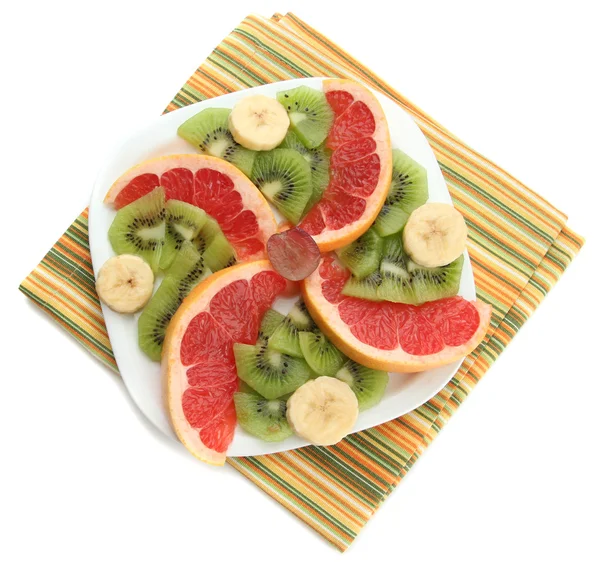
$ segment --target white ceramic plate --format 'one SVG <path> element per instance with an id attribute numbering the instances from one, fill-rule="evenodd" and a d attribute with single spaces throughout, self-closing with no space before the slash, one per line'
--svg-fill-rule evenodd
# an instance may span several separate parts
<path id="1" fill-rule="evenodd" d="M 129 138 L 107 162 L 96 180 L 90 204 L 89 231 L 91 252 L 95 274 L 113 252 L 106 235 L 116 212 L 102 203 L 103 199 L 113 182 L 129 168 L 147 159 L 172 154 L 193 152 L 190 146 L 176 135 L 177 127 L 194 114 L 207 107 L 231 107 L 244 96 L 258 93 L 274 97 L 279 91 L 303 85 L 322 90 L 322 77 L 292 80 L 266 85 L 204 101 L 172 112 L 155 119 Z M 131 316 L 117 314 L 103 305 L 103 312 L 113 350 L 121 375 L 135 403 L 151 422 L 169 437 L 176 437 L 170 426 L 161 396 L 161 376 L 160 365 L 149 360 L 137 346 L 137 320 L 139 315 Z M 384 398 L 377 406 L 360 414 L 353 431 L 359 431 L 396 418 L 414 409 L 431 398 L 448 383 L 460 365 L 459 361 L 443 367 L 415 374 L 392 374 Z M 429 144 L 410 116 L 385 96 L 375 93 L 385 112 L 389 125 L 393 147 L 401 149 L 427 169 L 430 201 L 451 202 L 445 182 Z M 244 456 L 266 454 L 306 446 L 306 441 L 294 436 L 283 442 L 269 443 L 250 436 L 238 427 L 234 440 L 228 451 L 229 456 Z M 459 294 L 470 300 L 476 299 L 472 269 L 466 250 Z M 286 314 L 295 300 L 276 301 L 274 307 Z"/>

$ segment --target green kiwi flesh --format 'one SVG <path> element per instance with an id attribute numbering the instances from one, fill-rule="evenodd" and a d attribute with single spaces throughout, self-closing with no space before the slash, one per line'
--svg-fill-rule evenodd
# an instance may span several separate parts
<path id="1" fill-rule="evenodd" d="M 311 377 L 310 368 L 304 360 L 284 354 L 270 348 L 264 342 L 256 345 L 249 345 L 236 343 L 233 347 L 238 377 L 266 399 L 273 400 L 294 391 Z"/>
<path id="2" fill-rule="evenodd" d="M 167 271 L 185 241 L 190 241 L 196 237 L 206 221 L 206 213 L 201 209 L 186 202 L 175 200 L 169 200 L 166 204 L 166 210 L 165 241 L 160 259 L 160 267 L 162 271 Z"/>
<path id="3" fill-rule="evenodd" d="M 157 187 L 151 192 L 120 209 L 117 213 L 108 231 L 108 237 L 112 247 L 116 254 L 135 254 L 144 259 L 150 266 L 155 274 L 158 270 L 165 237 L 165 195 L 163 187 Z"/>
<path id="4" fill-rule="evenodd" d="M 337 253 L 340 260 L 351 272 L 354 276 L 362 279 L 377 270 L 381 262 L 383 247 L 383 240 L 372 227 L 356 240 L 347 246 L 340 249 Z"/>
<path id="5" fill-rule="evenodd" d="M 427 268 L 415 263 L 404 253 L 400 233 L 384 238 L 382 259 L 378 269 L 368 276 L 362 279 L 352 276 L 346 283 L 342 291 L 345 295 L 377 301 L 383 300 L 414 305 L 453 296 L 458 294 L 464 260 L 463 255 L 448 265 L 435 268 Z"/>
<path id="6" fill-rule="evenodd" d="M 243 147 L 235 141 L 229 129 L 228 120 L 231 110 L 220 108 L 208 108 L 196 114 L 180 125 L 177 131 L 178 135 L 203 153 L 223 159 L 230 162 L 248 176 L 251 174 L 256 152 Z"/>
<path id="7" fill-rule="evenodd" d="M 285 318 L 285 316 L 273 309 L 268 309 L 263 318 L 259 330 L 258 341 L 268 342 L 269 339 L 277 327 L 282 323 Z"/>
<path id="8" fill-rule="evenodd" d="M 370 369 L 359 364 L 351 360 L 347 360 L 345 364 L 336 373 L 334 377 L 347 383 L 356 395 L 358 400 L 359 410 L 362 411 L 372 407 L 379 403 L 383 397 L 388 383 L 389 377 L 387 372 Z"/>
<path id="9" fill-rule="evenodd" d="M 211 270 L 204 265 L 203 259 L 191 242 L 185 241 L 173 261 L 169 273 L 164 279 L 142 312 L 138 321 L 138 343 L 143 352 L 154 361 L 160 361 L 165 334 L 170 321 L 184 299 L 199 282 L 211 274 Z"/>
<path id="10" fill-rule="evenodd" d="M 295 224 L 298 223 L 312 194 L 311 172 L 310 165 L 300 153 L 292 149 L 273 149 L 275 150 L 260 153 L 255 161 L 251 179 L 260 190 L 276 207 L 286 218 Z"/>
<path id="11" fill-rule="evenodd" d="M 329 183 L 329 164 L 331 151 L 325 148 L 323 145 L 313 149 L 309 149 L 304 146 L 298 137 L 292 130 L 288 130 L 287 134 L 279 148 L 283 148 L 292 149 L 299 152 L 309 164 L 311 172 L 312 193 L 305 207 L 303 214 L 304 215 L 311 209 L 314 204 L 320 200 Z"/>
<path id="12" fill-rule="evenodd" d="M 218 223 L 212 217 L 207 216 L 204 224 L 192 241 L 200 253 L 202 254 L 207 267 L 214 272 L 233 265 L 236 261 L 234 250 L 221 230 Z"/>
<path id="13" fill-rule="evenodd" d="M 396 149 L 392 151 L 392 179 L 386 200 L 374 223 L 374 228 L 380 236 L 384 237 L 399 232 L 405 225 L 411 212 L 427 202 L 428 196 L 427 170 L 400 150 Z"/>
<path id="14" fill-rule="evenodd" d="M 344 355 L 328 340 L 322 332 L 316 330 L 312 332 L 303 331 L 299 332 L 299 341 L 301 350 L 305 360 L 311 369 L 319 376 L 333 376 L 340 370 L 346 359 Z"/>
<path id="15" fill-rule="evenodd" d="M 302 358 L 303 354 L 300 345 L 299 336 L 299 332 L 304 331 L 313 331 L 316 327 L 303 301 L 299 300 L 292 308 L 281 324 L 274 330 L 268 341 L 269 348 L 294 357 Z"/>
<path id="16" fill-rule="evenodd" d="M 282 399 L 276 399 L 268 400 L 255 393 L 235 392 L 234 401 L 238 424 L 248 433 L 265 441 L 272 442 L 282 441 L 294 434 L 287 420 L 287 402 Z"/>
<path id="17" fill-rule="evenodd" d="M 308 148 L 315 148 L 322 144 L 326 139 L 332 125 L 334 116 L 323 92 L 305 86 L 301 86 L 290 90 L 277 93 L 277 99 L 287 110 L 290 120 L 290 126 L 304 145 Z"/>

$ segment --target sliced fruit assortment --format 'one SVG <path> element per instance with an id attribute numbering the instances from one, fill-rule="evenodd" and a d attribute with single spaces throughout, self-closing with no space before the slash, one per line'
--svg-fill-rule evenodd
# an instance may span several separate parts
<path id="1" fill-rule="evenodd" d="M 415 305 L 434 300 L 455 296 L 459 290 L 464 259 L 462 255 L 449 264 L 438 267 L 425 267 L 414 262 L 405 252 L 402 241 L 402 234 L 396 234 L 380 239 L 372 227 L 365 235 L 339 253 L 340 260 L 352 273 L 345 284 L 342 293 L 346 295 L 376 301 L 387 301 Z"/>
<path id="2" fill-rule="evenodd" d="M 252 168 L 248 166 L 248 158 L 243 161 L 243 169 L 261 191 L 286 218 L 312 235 L 322 251 L 334 249 L 350 242 L 367 230 L 382 207 L 390 184 L 392 164 L 389 132 L 383 111 L 374 95 L 366 88 L 351 81 L 326 79 L 323 83 L 323 92 L 303 86 L 278 93 L 277 100 L 262 96 L 250 96 L 239 101 L 228 116 L 228 136 L 248 149 L 261 149 L 253 158 Z M 204 151 L 209 151 L 239 165 L 235 147 L 231 149 L 231 155 L 219 145 L 218 149 L 207 149 L 210 135 L 203 124 L 214 118 L 204 110 L 183 124 L 178 131 L 179 135 Z M 396 203 L 405 186 L 411 186 L 409 177 L 397 180 L 385 213 L 394 219 L 398 214 Z M 419 183 L 420 176 L 416 168 L 410 171 Z M 381 229 L 389 229 L 389 222 Z"/>
<path id="3" fill-rule="evenodd" d="M 205 154 L 226 160 L 236 166 L 247 176 L 251 175 L 256 152 L 241 146 L 234 138 L 229 128 L 229 117 L 232 110 L 223 108 L 207 108 L 190 118 L 178 128 L 177 134 Z"/>
<path id="4" fill-rule="evenodd" d="M 428 189 L 427 172 L 422 166 L 400 150 L 394 149 L 392 153 L 392 174 L 390 186 L 384 204 L 375 221 L 373 226 L 376 232 L 382 237 L 397 233 L 404 227 L 412 211 L 426 203 L 428 199 Z"/>
<path id="5" fill-rule="evenodd" d="M 490 320 L 491 307 L 477 300 L 470 302 L 459 296 L 428 302 L 418 306 L 388 302 L 378 302 L 345 296 L 342 291 L 350 276 L 350 272 L 339 264 L 333 255 L 323 257 L 318 269 L 301 283 L 303 296 L 309 312 L 320 328 L 340 350 L 354 360 L 374 369 L 403 372 L 415 372 L 447 364 L 464 357 L 476 347 L 484 336 Z"/>
<path id="6" fill-rule="evenodd" d="M 170 321 L 184 299 L 199 282 L 213 273 L 206 265 L 204 260 L 193 243 L 186 240 L 175 256 L 168 274 L 163 280 L 143 311 L 138 321 L 138 335 L 139 345 L 143 352 L 155 361 L 160 361 L 165 334 Z"/>
<path id="7" fill-rule="evenodd" d="M 327 136 L 326 147 L 332 151 L 329 173 L 330 182 L 321 199 L 313 206 L 299 225 L 313 237 L 322 251 L 336 249 L 353 241 L 370 227 L 382 207 L 387 194 L 391 179 L 392 166 L 390 137 L 384 113 L 375 96 L 366 88 L 355 82 L 344 80 L 324 80 L 323 87 L 327 100 L 334 113 L 334 122 Z"/>
<path id="8" fill-rule="evenodd" d="M 382 399 L 388 380 L 388 373 L 381 371 L 375 371 L 362 366 L 346 358 L 320 331 L 310 317 L 303 302 L 299 300 L 285 317 L 273 309 L 268 310 L 261 324 L 256 345 L 233 344 L 237 372 L 245 388 L 235 395 L 236 406 L 244 410 L 243 423 L 240 419 L 240 426 L 249 433 L 267 441 L 280 441 L 283 435 L 292 435 L 292 429 L 281 425 L 281 419 L 286 416 L 285 401 L 296 397 L 297 415 L 300 406 L 309 407 L 308 402 L 298 400 L 304 393 L 299 393 L 308 381 L 320 376 L 326 376 L 343 381 L 358 400 L 360 410 L 375 406 Z M 336 408 L 332 405 L 331 412 L 342 411 L 342 407 Z M 312 441 L 308 431 L 301 436 Z M 334 433 L 338 433 L 343 428 L 339 427 Z"/>
<path id="9" fill-rule="evenodd" d="M 261 96 L 244 97 L 233 109 L 205 109 L 182 124 L 177 133 L 204 154 L 174 155 L 145 162 L 127 171 L 113 185 L 104 200 L 118 210 L 108 236 L 117 256 L 100 270 L 97 283 L 100 297 L 116 311 L 133 312 L 145 306 L 138 323 L 140 348 L 153 360 L 162 360 L 167 404 L 173 427 L 181 441 L 197 458 L 221 466 L 238 422 L 245 431 L 266 441 L 281 441 L 295 433 L 317 445 L 335 444 L 353 429 L 359 411 L 373 407 L 383 398 L 389 378 L 386 371 L 415 372 L 447 364 L 470 353 L 483 338 L 491 316 L 490 306 L 458 297 L 467 232 L 463 217 L 449 204 L 429 203 L 426 170 L 402 151 L 392 150 L 386 120 L 378 101 L 369 90 L 349 80 L 324 80 L 322 93 L 304 86 L 278 93 L 277 99 Z M 291 281 L 299 281 L 303 296 L 285 316 L 270 308 L 277 295 L 290 295 Z M 268 200 L 287 218 L 289 230 L 279 232 Z M 154 296 L 150 298 L 155 275 L 160 269 L 166 274 Z"/>
<path id="10" fill-rule="evenodd" d="M 267 239 L 277 230 L 275 218 L 267 201 L 245 175 L 232 165 L 221 159 L 205 155 L 173 155 L 145 161 L 124 174 L 113 184 L 104 201 L 119 210 L 155 190 L 159 186 L 163 187 L 165 200 L 177 200 L 191 204 L 203 210 L 218 222 L 220 228 L 233 247 L 238 260 L 243 261 L 264 258 Z"/>
<path id="11" fill-rule="evenodd" d="M 201 282 L 182 303 L 168 326 L 163 348 L 163 375 L 166 393 L 166 402 L 173 428 L 182 442 L 196 457 L 213 464 L 220 465 L 224 464 L 226 451 L 233 438 L 236 418 L 233 396 L 238 384 L 234 353 L 234 342 L 254 346 L 258 340 L 260 322 L 276 296 L 285 290 L 285 280 L 273 270 L 268 261 L 245 262 L 219 272 Z"/>
<path id="12" fill-rule="evenodd" d="M 116 216 L 109 229 L 108 237 L 115 254 L 137 254 L 149 264 L 154 273 L 158 271 L 165 238 L 165 196 L 163 187 L 157 187 L 147 194 L 124 207 Z"/>

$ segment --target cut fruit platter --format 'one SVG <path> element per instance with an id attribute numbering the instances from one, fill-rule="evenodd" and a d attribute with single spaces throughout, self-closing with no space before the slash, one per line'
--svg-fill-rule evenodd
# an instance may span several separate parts
<path id="1" fill-rule="evenodd" d="M 351 433 L 397 418 L 430 399 L 452 378 L 465 356 L 484 338 L 492 308 L 477 299 L 467 248 L 467 225 L 453 204 L 430 146 L 409 115 L 388 99 L 353 81 L 313 78 L 279 82 L 210 99 L 166 114 L 146 125 L 117 150 L 97 178 L 90 207 L 90 245 L 97 288 L 116 361 L 127 388 L 141 411 L 164 433 L 179 440 L 193 455 L 208 463 L 223 465 L 226 456 L 260 455 L 309 445 L 333 445 Z"/>

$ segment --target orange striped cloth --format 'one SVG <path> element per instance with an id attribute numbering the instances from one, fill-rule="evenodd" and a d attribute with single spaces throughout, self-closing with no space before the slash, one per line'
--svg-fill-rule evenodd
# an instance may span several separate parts
<path id="1" fill-rule="evenodd" d="M 457 374 L 439 394 L 413 412 L 375 428 L 351 435 L 335 446 L 305 448 L 266 456 L 228 459 L 230 464 L 343 552 L 390 492 L 395 488 L 552 287 L 582 246 L 583 240 L 566 226 L 567 216 L 504 171 L 466 145 L 336 45 L 294 15 L 276 15 L 269 19 L 250 15 L 223 40 L 174 97 L 166 111 L 232 91 L 286 79 L 313 76 L 326 76 L 355 79 L 383 93 L 412 115 L 433 148 L 455 204 L 467 220 L 470 234 L 469 247 L 479 298 L 493 305 L 493 318 L 488 333 L 478 348 L 466 358 Z M 19 288 L 45 310 L 93 354 L 117 372 L 95 289 L 88 242 L 86 210 L 71 226 Z"/>

